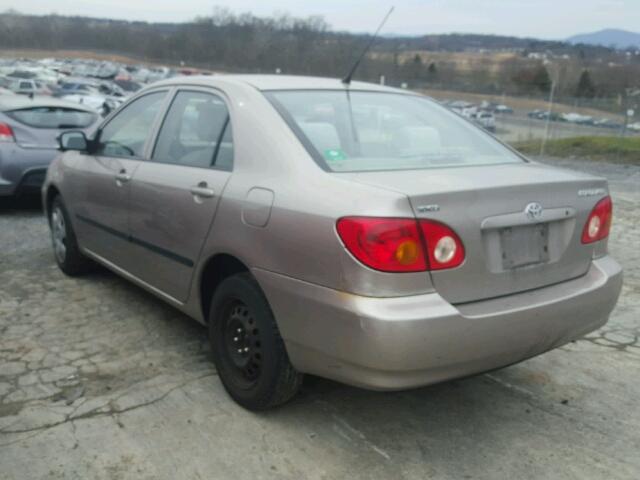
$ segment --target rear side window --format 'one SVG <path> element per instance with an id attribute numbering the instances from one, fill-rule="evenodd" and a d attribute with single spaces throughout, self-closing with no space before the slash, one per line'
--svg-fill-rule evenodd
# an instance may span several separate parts
<path id="1" fill-rule="evenodd" d="M 97 114 L 89 112 L 67 108 L 53 107 L 39 107 L 9 111 L 4 114 L 19 122 L 30 127 L 37 128 L 57 129 L 76 128 L 84 128 L 90 126 L 97 118 Z"/>
<path id="2" fill-rule="evenodd" d="M 163 163 L 169 163 L 194 167 L 208 168 L 214 166 L 224 169 L 231 169 L 233 150 L 228 110 L 223 100 L 216 95 L 203 92 L 189 91 L 180 91 L 174 99 L 162 126 L 153 155 L 152 160 Z"/>
<path id="3" fill-rule="evenodd" d="M 19 87 L 19 88 L 24 89 L 30 89 L 32 86 L 30 82 L 20 82 Z"/>

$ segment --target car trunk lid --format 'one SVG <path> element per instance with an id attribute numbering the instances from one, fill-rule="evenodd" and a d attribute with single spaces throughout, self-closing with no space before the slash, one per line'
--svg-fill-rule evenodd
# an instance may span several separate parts
<path id="1" fill-rule="evenodd" d="M 12 121 L 10 125 L 13 131 L 16 143 L 23 148 L 46 149 L 58 149 L 57 138 L 64 130 L 62 129 L 38 128 L 38 129 L 26 126 L 16 121 Z"/>
<path id="2" fill-rule="evenodd" d="M 353 180 L 404 193 L 408 196 L 416 217 L 437 220 L 450 226 L 461 237 L 466 253 L 464 264 L 456 268 L 430 272 L 435 289 L 446 299 L 453 304 L 475 301 L 533 289 L 578 277 L 587 272 L 593 253 L 593 245 L 581 244 L 582 229 L 595 203 L 607 193 L 605 180 L 590 176 L 533 163 L 522 163 L 493 166 L 452 168 L 425 170 L 353 173 L 349 174 Z"/>

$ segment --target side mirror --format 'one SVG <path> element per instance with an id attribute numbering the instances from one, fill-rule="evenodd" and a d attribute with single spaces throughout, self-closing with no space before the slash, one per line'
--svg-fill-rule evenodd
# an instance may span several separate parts
<path id="1" fill-rule="evenodd" d="M 88 142 L 84 132 L 80 131 L 68 131 L 61 134 L 58 139 L 59 143 L 59 149 L 62 151 L 72 150 L 77 151 L 88 151 Z"/>

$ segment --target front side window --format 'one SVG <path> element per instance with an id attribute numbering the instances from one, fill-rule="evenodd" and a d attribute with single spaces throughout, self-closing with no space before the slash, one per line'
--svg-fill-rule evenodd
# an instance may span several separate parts
<path id="1" fill-rule="evenodd" d="M 228 110 L 223 100 L 215 95 L 203 92 L 189 91 L 181 91 L 175 97 L 163 123 L 152 158 L 154 161 L 195 167 L 208 168 L 214 165 L 226 169 L 230 168 L 232 159 L 232 150 L 231 133 Z"/>
<path id="2" fill-rule="evenodd" d="M 95 122 L 97 118 L 96 114 L 85 111 L 66 108 L 54 107 L 38 107 L 34 108 L 16 110 L 5 112 L 8 116 L 25 125 L 36 128 L 60 129 L 81 128 L 86 128 Z"/>
<path id="3" fill-rule="evenodd" d="M 138 98 L 117 114 L 100 132 L 98 144 L 94 153 L 97 155 L 123 157 L 142 157 L 144 147 L 167 92 L 155 92 Z"/>
<path id="4" fill-rule="evenodd" d="M 426 98 L 415 95 L 395 93 L 336 90 L 320 91 L 274 91 L 265 93 L 319 164 L 328 171 L 343 172 L 419 169 L 455 166 L 480 165 L 523 162 L 521 158 L 470 123 Z"/>

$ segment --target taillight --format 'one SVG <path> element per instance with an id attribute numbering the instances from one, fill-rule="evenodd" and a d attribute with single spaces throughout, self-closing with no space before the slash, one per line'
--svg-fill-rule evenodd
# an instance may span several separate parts
<path id="1" fill-rule="evenodd" d="M 442 223 L 430 220 L 420 220 L 420 224 L 423 236 L 425 240 L 427 248 L 429 269 L 434 270 L 447 269 L 459 266 L 464 261 L 465 255 L 464 247 L 458 235 L 450 228 Z"/>
<path id="2" fill-rule="evenodd" d="M 0 123 L 0 142 L 14 142 L 15 140 L 14 136 L 13 131 L 9 125 L 5 123 Z"/>
<path id="3" fill-rule="evenodd" d="M 396 218 L 350 217 L 345 217 L 337 221 L 337 231 L 347 250 L 357 259 L 368 267 L 385 272 L 414 272 L 452 268 L 461 264 L 464 259 L 464 249 L 458 236 L 448 226 L 434 221 Z"/>
<path id="4" fill-rule="evenodd" d="M 601 240 L 608 237 L 612 221 L 612 203 L 611 198 L 608 196 L 599 201 L 595 206 L 591 212 L 583 229 L 582 238 L 582 243 L 586 244 Z"/>
<path id="5" fill-rule="evenodd" d="M 414 272 L 426 270 L 426 262 L 419 230 L 416 220 L 410 219 L 380 218 L 362 217 L 345 217 L 337 221 L 337 232 L 351 254 L 368 267 L 385 272 Z"/>

